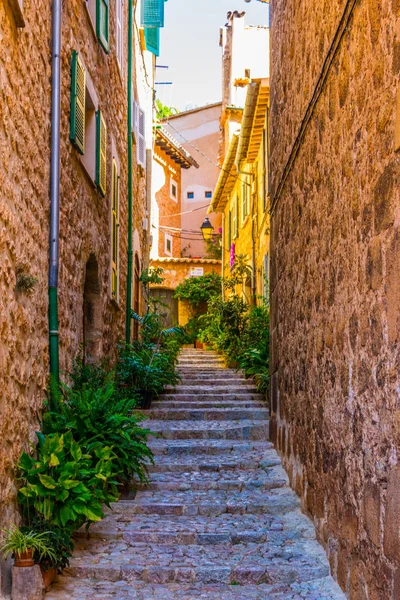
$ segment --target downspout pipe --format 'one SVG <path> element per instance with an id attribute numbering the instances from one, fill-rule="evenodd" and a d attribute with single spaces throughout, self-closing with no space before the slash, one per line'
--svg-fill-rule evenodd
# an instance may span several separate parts
<path id="1" fill-rule="evenodd" d="M 49 306 L 48 316 L 49 320 L 49 344 L 50 374 L 53 382 L 59 384 L 59 342 L 58 319 L 58 285 L 59 263 L 59 231 L 60 209 L 60 132 L 61 120 L 60 116 L 61 110 L 61 37 L 62 15 L 62 0 L 53 0 L 52 25 L 52 76 L 51 109 L 51 155 L 50 178 L 50 224 L 49 247 L 49 282 L 48 286 Z"/>
<path id="2" fill-rule="evenodd" d="M 130 344 L 131 338 L 132 283 L 133 267 L 133 235 L 132 231 L 133 221 L 133 164 L 133 133 L 132 129 L 133 121 L 133 34 L 134 15 L 133 12 L 134 8 L 133 4 L 134 0 L 129 0 L 128 29 L 128 94 L 127 98 L 128 106 L 128 199 L 128 239 L 127 262 L 126 310 L 125 338 L 126 344 Z"/>

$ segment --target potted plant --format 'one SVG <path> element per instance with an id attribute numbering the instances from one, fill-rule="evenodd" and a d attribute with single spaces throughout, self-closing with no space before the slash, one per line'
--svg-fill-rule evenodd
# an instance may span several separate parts
<path id="1" fill-rule="evenodd" d="M 14 557 L 14 567 L 29 567 L 34 566 L 35 562 L 39 562 L 43 559 L 47 558 L 56 561 L 56 554 L 49 538 L 49 532 L 40 532 L 27 528 L 23 531 L 19 528 L 15 526 L 10 529 L 3 530 L 5 538 L 1 550 L 5 559 L 12 554 Z"/>

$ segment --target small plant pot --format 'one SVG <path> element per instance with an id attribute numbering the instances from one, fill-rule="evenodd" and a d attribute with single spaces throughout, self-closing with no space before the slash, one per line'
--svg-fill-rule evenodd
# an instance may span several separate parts
<path id="1" fill-rule="evenodd" d="M 35 563 L 33 557 L 33 551 L 32 549 L 28 549 L 27 551 L 19 554 L 15 552 L 14 562 L 14 566 L 22 568 L 35 566 L 34 565 Z"/>
<path id="2" fill-rule="evenodd" d="M 154 394 L 152 391 L 139 391 L 139 394 L 141 398 L 140 408 L 145 409 L 150 409 L 152 402 Z"/>
<path id="3" fill-rule="evenodd" d="M 40 565 L 40 569 L 42 574 L 45 591 L 47 591 L 55 580 L 57 576 L 57 572 L 55 568 L 53 567 L 49 567 L 51 568 L 47 570 L 46 571 L 42 565 Z"/>
<path id="4" fill-rule="evenodd" d="M 197 340 L 195 342 L 195 348 L 198 349 L 202 349 L 204 348 L 204 344 L 201 342 Z"/>

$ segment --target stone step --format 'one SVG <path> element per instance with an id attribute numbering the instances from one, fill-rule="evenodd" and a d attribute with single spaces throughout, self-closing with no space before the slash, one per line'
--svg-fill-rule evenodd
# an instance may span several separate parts
<path id="1" fill-rule="evenodd" d="M 199 356 L 183 356 L 179 357 L 177 363 L 180 364 L 192 364 L 201 365 L 204 363 L 214 364 L 216 363 L 225 364 L 225 360 L 222 356 L 204 355 Z"/>
<path id="2" fill-rule="evenodd" d="M 245 514 L 238 517 L 233 514 L 222 514 L 217 517 L 197 516 L 188 518 L 180 516 L 135 515 L 133 522 L 129 514 L 112 512 L 106 516 L 106 520 L 93 524 L 88 533 L 84 527 L 77 533 L 78 537 L 87 540 L 103 539 L 112 540 L 123 539 L 128 542 L 135 543 L 145 543 L 195 545 L 217 545 L 223 543 L 265 543 L 286 545 L 295 539 L 315 540 L 315 531 L 312 523 L 303 516 L 301 512 L 296 510 L 282 515 Z"/>
<path id="3" fill-rule="evenodd" d="M 234 393 L 257 393 L 257 389 L 254 383 L 244 383 L 231 385 L 227 383 L 226 384 L 214 385 L 210 384 L 206 385 L 202 384 L 198 385 L 189 385 L 186 383 L 182 383 L 173 388 L 170 385 L 165 388 L 166 393 L 174 391 L 177 394 L 183 394 L 187 393 L 192 394 L 205 394 L 210 393 L 217 396 L 223 393 L 225 394 Z"/>
<path id="4" fill-rule="evenodd" d="M 77 579 L 63 575 L 46 595 L 46 600 L 105 600 L 250 600 L 299 600 L 303 598 L 310 600 L 344 600 L 345 596 L 331 577 L 326 577 L 302 582 L 253 585 L 236 585 L 213 584 L 205 586 L 203 582 L 193 584 L 183 583 L 157 584 L 137 584 L 123 581 L 111 582 L 107 580 Z"/>
<path id="5" fill-rule="evenodd" d="M 270 469 L 266 472 L 259 468 L 237 471 L 227 470 L 229 471 L 198 471 L 192 470 L 186 473 L 182 472 L 152 472 L 151 481 L 147 484 L 139 484 L 137 490 L 154 491 L 172 491 L 207 490 L 240 491 L 251 490 L 266 491 L 288 485 L 288 477 L 280 465 Z"/>
<path id="6" fill-rule="evenodd" d="M 246 490 L 241 492 L 221 490 L 171 491 L 140 491 L 134 500 L 122 500 L 112 507 L 115 512 L 123 512 L 126 516 L 130 515 L 132 520 L 137 515 L 141 514 L 186 516 L 190 517 L 199 515 L 216 517 L 225 513 L 241 515 L 246 514 L 282 514 L 299 508 L 300 504 L 298 497 L 290 490 L 286 488 L 277 488 L 263 492 L 251 490 Z"/>
<path id="7" fill-rule="evenodd" d="M 202 460 L 209 456 L 223 455 L 224 459 L 228 456 L 233 460 L 246 452 L 263 452 L 273 448 L 272 443 L 263 441 L 262 442 L 247 440 L 249 441 L 238 440 L 234 441 L 228 440 L 209 440 L 205 441 L 196 439 L 182 440 L 150 439 L 149 446 L 156 456 L 165 455 L 172 457 L 186 456 L 190 455 Z M 164 459 L 157 459 L 158 462 Z"/>
<path id="8" fill-rule="evenodd" d="M 210 410 L 219 409 L 263 409 L 270 410 L 266 399 L 258 400 L 222 402 L 212 401 L 196 402 L 193 400 L 188 402 L 186 401 L 176 401 L 172 399 L 176 395 L 170 395 L 172 396 L 170 400 L 165 400 L 164 396 L 160 396 L 158 400 L 152 402 L 152 410 L 163 410 L 172 408 L 177 409 L 212 409 Z M 148 415 L 148 411 L 144 414 Z"/>
<path id="9" fill-rule="evenodd" d="M 244 543 L 232 544 L 221 542 L 217 544 L 178 544 L 136 543 L 123 540 L 109 540 L 107 552 L 105 552 L 102 540 L 91 539 L 87 540 L 81 539 L 76 545 L 76 552 L 66 572 L 76 577 L 115 581 L 123 580 L 128 582 L 143 581 L 148 583 L 192 582 L 234 584 L 242 585 L 285 582 L 290 585 L 294 581 L 305 581 L 323 577 L 329 575 L 329 569 L 324 552 L 315 540 L 302 541 L 294 540 L 287 549 L 283 543 Z"/>
<path id="10" fill-rule="evenodd" d="M 163 439 L 174 440 L 202 439 L 213 440 L 227 440 L 231 439 L 240 440 L 260 440 L 267 439 L 269 434 L 269 420 L 263 420 L 218 421 L 166 421 L 150 420 L 142 422 L 142 426 L 149 429 Z"/>
<path id="11" fill-rule="evenodd" d="M 210 379 L 223 376 L 226 379 L 233 378 L 237 378 L 240 373 L 235 369 L 224 369 L 222 373 L 221 373 L 220 369 L 202 369 L 182 367 L 178 370 L 184 377 L 188 378 L 197 379 L 205 378 Z"/>
<path id="12" fill-rule="evenodd" d="M 273 448 L 265 449 L 264 443 L 262 449 L 243 450 L 240 446 L 236 452 L 230 452 L 216 456 L 198 453 L 178 455 L 157 455 L 155 465 L 150 465 L 149 470 L 150 473 L 164 473 L 168 472 L 177 473 L 189 473 L 194 471 L 209 472 L 229 471 L 230 470 L 239 471 L 258 468 L 265 470 L 281 464 L 279 456 Z"/>
<path id="13" fill-rule="evenodd" d="M 209 421 L 250 420 L 254 421 L 259 420 L 268 420 L 269 416 L 269 411 L 265 408 L 212 408 L 208 409 L 196 408 L 191 408 L 187 409 L 166 407 L 162 408 L 153 407 L 150 411 L 146 411 L 146 418 L 161 421 L 179 421 L 183 420 L 188 421 Z M 147 425 L 152 428 L 150 424 Z"/>
<path id="14" fill-rule="evenodd" d="M 180 385 L 195 387 L 205 387 L 203 386 L 212 387 L 224 387 L 227 385 L 232 386 L 230 387 L 243 385 L 246 386 L 254 386 L 254 381 L 243 377 L 236 377 L 227 379 L 217 378 L 203 379 L 205 378 L 190 379 L 182 378 L 182 384 L 177 384 Z"/>
<path id="15" fill-rule="evenodd" d="M 177 394 L 169 393 L 160 395 L 158 399 L 163 400 L 183 401 L 188 402 L 192 401 L 197 402 L 220 402 L 243 401 L 248 402 L 252 400 L 256 401 L 265 400 L 265 394 L 254 392 L 240 392 L 242 391 L 234 393 L 222 393 L 218 394 L 208 393 L 181 393 Z"/>

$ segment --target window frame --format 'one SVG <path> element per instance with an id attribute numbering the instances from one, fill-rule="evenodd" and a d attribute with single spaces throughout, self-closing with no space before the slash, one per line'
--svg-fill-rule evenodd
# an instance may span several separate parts
<path id="1" fill-rule="evenodd" d="M 100 44 L 103 48 L 106 53 L 109 53 L 110 27 L 110 5 L 109 0 L 96 0 L 96 34 Z M 101 29 L 102 22 L 101 21 L 101 8 L 102 4 L 105 8 L 106 12 L 106 36 Z"/>
<path id="2" fill-rule="evenodd" d="M 122 76 L 124 75 L 123 63 L 124 55 L 124 0 L 116 0 L 116 50 L 115 50 L 117 62 Z"/>
<path id="3" fill-rule="evenodd" d="M 206 191 L 205 192 L 205 198 L 208 199 L 212 199 L 213 195 L 213 192 L 208 190 Z"/>
<path id="4" fill-rule="evenodd" d="M 164 251 L 167 256 L 172 256 L 173 254 L 173 238 L 171 234 L 165 233 L 164 234 Z M 167 248 L 168 242 L 170 242 L 171 246 L 171 251 L 169 252 Z"/>
<path id="5" fill-rule="evenodd" d="M 120 167 L 119 162 L 116 156 L 113 156 L 112 163 L 112 179 L 110 199 L 111 215 L 111 235 L 110 256 L 111 260 L 110 279 L 110 290 L 112 299 L 118 304 L 119 300 L 120 276 L 119 270 L 120 262 L 119 215 L 120 209 Z"/>
<path id="6" fill-rule="evenodd" d="M 170 183 L 170 197 L 173 201 L 177 203 L 178 201 L 179 193 L 179 189 L 178 184 L 171 176 Z M 173 186 L 175 186 L 176 190 L 176 196 L 173 195 Z"/>

